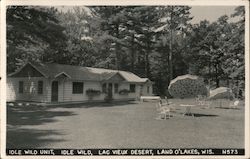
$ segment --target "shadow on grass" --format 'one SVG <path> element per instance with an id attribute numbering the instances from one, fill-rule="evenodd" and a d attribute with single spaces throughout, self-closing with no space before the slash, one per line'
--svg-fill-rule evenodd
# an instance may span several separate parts
<path id="1" fill-rule="evenodd" d="M 56 139 L 50 136 L 51 135 L 55 136 L 60 135 L 64 135 L 60 133 L 52 130 L 42 130 L 24 129 L 13 129 L 9 128 L 7 132 L 7 141 L 6 148 L 12 149 L 16 149 L 29 148 L 29 149 L 34 148 L 49 148 L 47 147 L 43 147 L 44 144 L 54 142 L 58 142 L 65 141 L 62 139 Z"/>
<path id="2" fill-rule="evenodd" d="M 218 115 L 208 114 L 206 114 L 194 113 L 194 117 L 218 117 Z"/>
<path id="3" fill-rule="evenodd" d="M 92 101 L 94 102 L 82 103 L 75 103 L 59 104 L 61 103 L 46 106 L 44 107 L 53 108 L 85 108 L 102 107 L 110 107 L 125 106 L 133 104 L 138 104 L 138 102 L 134 101 L 117 101 L 106 103 L 108 102 L 98 102 Z"/>
<path id="4" fill-rule="evenodd" d="M 8 135 L 7 140 L 7 144 L 9 148 L 15 148 L 15 146 L 23 148 L 24 147 L 33 148 L 40 147 L 47 142 L 58 142 L 62 140 L 54 139 L 46 139 L 50 135 L 57 135 L 61 138 L 63 138 L 63 134 L 58 133 L 51 130 L 40 130 L 38 125 L 45 125 L 53 122 L 57 122 L 57 117 L 63 117 L 67 118 L 69 116 L 76 115 L 74 111 L 70 111 L 70 108 L 79 108 L 86 109 L 84 108 L 103 107 L 109 107 L 126 106 L 135 104 L 139 103 L 135 101 L 124 101 L 107 103 L 101 102 L 77 103 L 73 103 L 61 104 L 61 103 L 50 105 L 37 105 L 37 103 L 29 103 L 29 104 L 19 101 L 21 102 L 13 103 L 11 105 L 7 105 L 7 124 L 10 128 L 6 130 Z M 31 129 L 24 129 L 23 126 L 31 126 Z M 56 108 L 67 108 L 65 109 L 58 109 Z M 33 128 L 32 126 L 37 126 Z"/>
<path id="5" fill-rule="evenodd" d="M 45 123 L 51 122 L 55 122 L 56 121 L 55 117 L 60 116 L 69 116 L 76 115 L 72 112 L 68 111 L 51 111 L 41 106 L 12 106 L 7 108 L 7 124 L 10 125 L 14 126 L 29 125 L 39 125 Z"/>
<path id="6" fill-rule="evenodd" d="M 43 144 L 47 143 L 63 141 L 63 140 L 54 139 L 49 136 L 51 135 L 55 136 L 56 135 L 62 138 L 62 134 L 52 130 L 42 130 L 34 128 L 27 129 L 23 129 L 22 126 L 36 126 L 57 121 L 56 117 L 61 116 L 70 116 L 75 115 L 73 112 L 69 111 L 60 111 L 50 110 L 49 108 L 41 106 L 33 105 L 26 106 L 24 105 L 20 106 L 16 105 L 12 106 L 7 106 L 7 143 L 6 147 L 9 148 L 35 148 L 42 147 Z"/>
<path id="7" fill-rule="evenodd" d="M 27 102 L 20 102 L 20 101 L 7 106 L 7 124 L 9 128 L 7 130 L 7 148 L 33 148 L 42 147 L 42 145 L 46 143 L 57 142 L 64 141 L 47 137 L 50 135 L 58 135 L 61 139 L 63 134 L 50 130 L 28 129 L 23 129 L 22 126 L 32 126 L 36 125 L 36 126 L 53 122 L 57 122 L 56 117 L 63 116 L 67 117 L 68 116 L 77 115 L 71 111 L 58 111 L 54 108 L 83 108 L 102 107 L 106 107 L 125 106 L 131 104 L 137 104 L 133 101 L 126 101 L 106 103 L 101 102 L 81 103 L 74 103 L 60 104 L 60 103 L 53 105 L 37 105 L 37 103 L 30 103 L 26 105 Z"/>
<path id="8" fill-rule="evenodd" d="M 83 103 L 76 103 L 60 104 L 60 103 L 53 105 L 36 105 L 31 103 L 28 105 L 24 105 L 26 104 L 18 105 L 16 102 L 15 104 L 10 106 L 9 104 L 7 107 L 7 124 L 10 125 L 14 126 L 31 125 L 39 125 L 44 123 L 55 122 L 57 122 L 56 121 L 55 117 L 62 116 L 69 116 L 76 115 L 76 114 L 70 111 L 57 111 L 52 109 L 59 108 L 85 108 L 102 107 L 106 107 L 125 106 L 131 104 L 136 104 L 136 102 L 132 101 L 121 101 L 123 102 L 99 103 L 101 102 Z"/>
<path id="9" fill-rule="evenodd" d="M 208 114 L 194 113 L 189 113 L 191 114 L 186 114 L 183 116 L 188 116 L 201 117 L 218 117 L 218 115 Z M 178 113 L 182 115 L 184 114 L 182 113 Z"/>
<path id="10" fill-rule="evenodd" d="M 214 108 L 221 109 L 227 109 L 236 110 L 240 110 L 240 108 L 235 108 L 223 107 L 216 107 Z"/>

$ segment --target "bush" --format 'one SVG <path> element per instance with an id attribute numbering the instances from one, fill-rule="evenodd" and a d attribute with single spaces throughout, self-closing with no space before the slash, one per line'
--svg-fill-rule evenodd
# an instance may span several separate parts
<path id="1" fill-rule="evenodd" d="M 87 97 L 88 95 L 91 100 L 94 96 L 97 96 L 101 94 L 101 91 L 99 90 L 90 89 L 86 90 Z"/>
<path id="2" fill-rule="evenodd" d="M 122 89 L 124 90 L 120 90 L 119 93 L 121 95 L 125 95 L 129 94 L 130 91 L 126 89 Z"/>

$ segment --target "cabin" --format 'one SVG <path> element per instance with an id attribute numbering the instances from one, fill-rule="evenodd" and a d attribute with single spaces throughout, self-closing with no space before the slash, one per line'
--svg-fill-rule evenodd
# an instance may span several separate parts
<path id="1" fill-rule="evenodd" d="M 29 101 L 50 103 L 53 102 L 78 102 L 91 101 L 118 100 L 135 100 L 140 98 L 140 96 L 148 96 L 152 95 L 152 82 L 147 78 L 141 78 L 133 73 L 126 71 L 115 70 L 99 68 L 65 65 L 52 63 L 44 64 L 46 63 L 38 64 L 28 62 L 15 72 L 8 75 L 7 80 L 7 101 Z"/>

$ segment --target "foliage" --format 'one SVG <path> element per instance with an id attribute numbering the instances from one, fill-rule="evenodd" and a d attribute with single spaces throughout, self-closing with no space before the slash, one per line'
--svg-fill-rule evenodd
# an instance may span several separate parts
<path id="1" fill-rule="evenodd" d="M 243 6 L 235 8 L 235 12 L 231 16 L 225 15 L 220 17 L 214 22 L 210 22 L 206 20 L 201 21 L 197 24 L 191 24 L 190 21 L 192 19 L 189 6 L 100 6 L 74 7 L 70 10 L 63 12 L 51 7 L 18 6 L 13 6 L 7 8 L 7 51 L 8 73 L 17 69 L 20 65 L 29 60 L 39 62 L 54 62 L 75 65 L 105 68 L 130 71 L 142 77 L 146 77 L 155 82 L 154 93 L 160 95 L 168 95 L 167 89 L 171 79 L 187 73 L 202 76 L 208 83 L 212 87 L 218 87 L 225 83 L 227 87 L 231 87 L 236 95 L 236 97 L 244 92 L 245 74 L 244 51 L 245 43 L 244 39 L 245 33 L 245 11 Z M 238 19 L 236 22 L 230 22 L 231 17 Z M 107 94 L 107 100 L 112 99 L 112 94 Z"/>
<path id="2" fill-rule="evenodd" d="M 29 60 L 32 61 L 41 62 L 41 61 L 62 63 L 67 62 L 66 57 L 65 50 L 65 44 L 64 42 L 66 38 L 65 34 L 63 32 L 64 28 L 58 24 L 58 20 L 55 14 L 57 9 L 44 7 L 20 6 L 11 6 L 7 8 L 6 18 L 7 24 L 7 52 L 8 72 L 12 72 L 19 67 Z"/>
<path id="3" fill-rule="evenodd" d="M 88 89 L 87 91 L 86 89 L 86 94 L 89 98 L 91 100 L 94 98 L 92 97 L 98 96 L 102 93 L 100 92 L 102 91 L 93 89 Z"/>
<path id="4" fill-rule="evenodd" d="M 99 90 L 92 89 L 88 89 L 87 91 L 86 89 L 86 94 L 89 96 L 96 96 L 101 94 L 101 91 Z"/>
<path id="5" fill-rule="evenodd" d="M 64 31 L 67 36 L 66 46 L 66 50 L 68 54 L 68 63 L 74 65 L 89 66 L 94 66 L 97 60 L 97 56 L 95 48 L 95 44 L 93 43 L 93 39 L 90 35 L 89 28 L 89 22 L 91 18 L 89 14 L 87 13 L 86 8 L 74 7 L 73 8 L 73 9 L 66 12 L 58 12 L 57 16 L 61 25 L 65 28 L 65 31 Z"/>
<path id="6" fill-rule="evenodd" d="M 119 94 L 122 95 L 128 95 L 130 91 L 127 89 L 123 89 L 119 91 Z"/>

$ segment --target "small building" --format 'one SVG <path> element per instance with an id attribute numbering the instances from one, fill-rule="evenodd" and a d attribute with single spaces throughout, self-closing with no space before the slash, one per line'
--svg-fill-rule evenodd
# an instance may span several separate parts
<path id="1" fill-rule="evenodd" d="M 152 95 L 152 82 L 147 78 L 141 78 L 131 72 L 98 68 L 56 64 L 41 64 L 27 63 L 15 72 L 8 75 L 7 82 L 7 101 L 19 101 L 52 102 L 77 102 L 93 100 L 100 101 L 107 99 L 118 100 L 134 100 L 140 98 L 140 96 L 145 96 Z"/>

